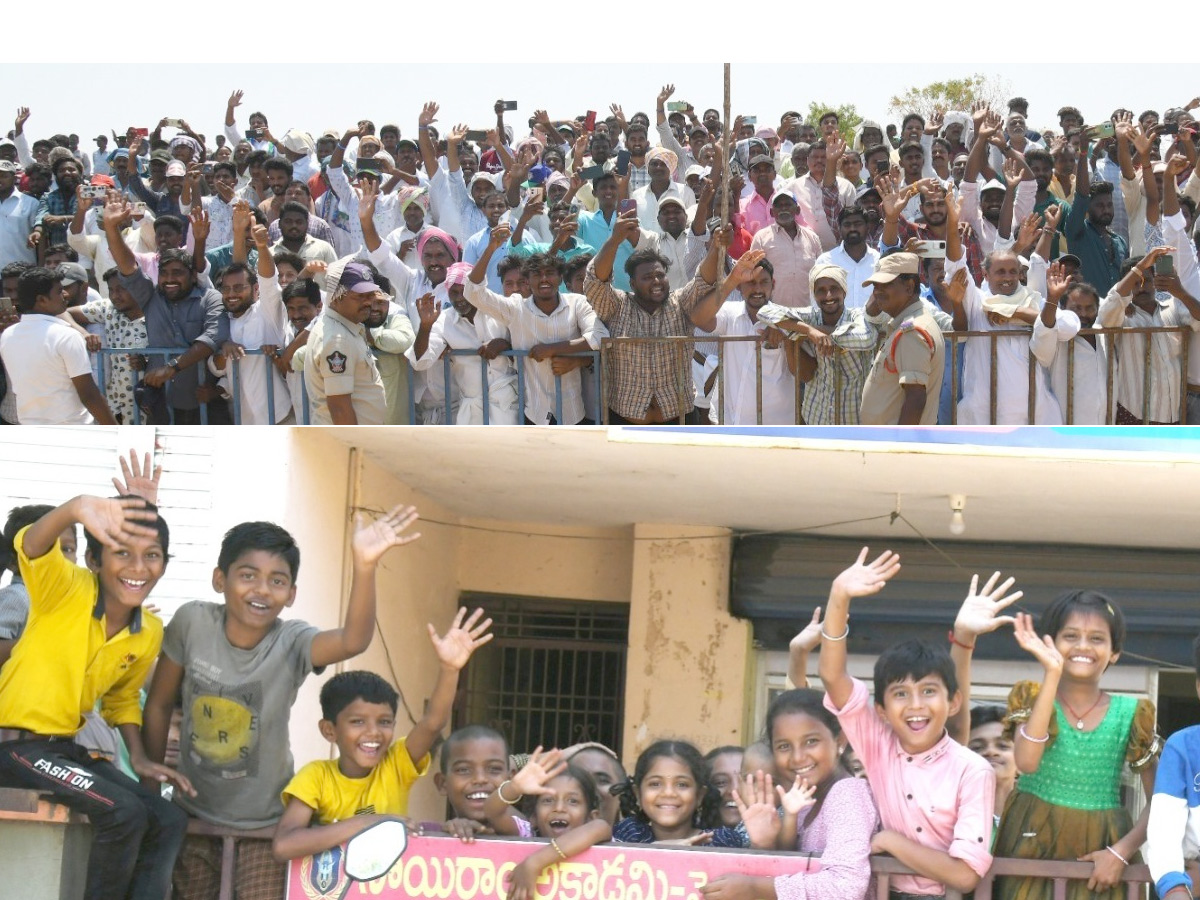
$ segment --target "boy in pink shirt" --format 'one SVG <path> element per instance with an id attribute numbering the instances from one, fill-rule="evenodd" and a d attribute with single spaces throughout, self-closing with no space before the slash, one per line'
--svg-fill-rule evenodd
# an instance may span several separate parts
<path id="1" fill-rule="evenodd" d="M 943 896 L 947 887 L 964 892 L 973 891 L 992 863 L 990 847 L 993 820 L 995 775 L 989 764 L 948 735 L 945 723 L 959 711 L 962 699 L 950 654 L 921 641 L 907 641 L 887 649 L 875 662 L 875 701 L 873 705 L 865 684 L 849 675 L 845 664 L 850 599 L 875 595 L 900 568 L 899 557 L 888 550 L 869 564 L 865 547 L 856 562 L 833 581 L 824 620 L 819 670 L 826 691 L 825 706 L 835 714 L 865 768 L 880 814 L 883 829 L 872 838 L 872 853 L 888 853 L 920 874 L 892 878 L 892 898 Z"/>

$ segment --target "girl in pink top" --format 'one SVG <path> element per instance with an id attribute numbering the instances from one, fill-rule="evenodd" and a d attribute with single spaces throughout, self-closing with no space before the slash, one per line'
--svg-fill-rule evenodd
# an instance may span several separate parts
<path id="1" fill-rule="evenodd" d="M 866 780 L 852 777 L 842 766 L 839 758 L 846 745 L 836 718 L 824 708 L 820 692 L 796 689 L 779 694 L 767 712 L 766 731 L 773 753 L 775 773 L 783 783 L 793 783 L 791 790 L 775 787 L 782 805 L 777 847 L 820 856 L 820 871 L 763 878 L 738 875 L 719 876 L 700 889 L 706 900 L 863 900 L 870 896 L 871 878 L 869 857 L 872 836 L 879 826 L 879 817 Z M 771 775 L 759 772 L 755 778 L 748 776 L 746 784 L 750 807 L 737 800 L 744 816 L 753 816 L 754 806 L 773 802 Z"/>

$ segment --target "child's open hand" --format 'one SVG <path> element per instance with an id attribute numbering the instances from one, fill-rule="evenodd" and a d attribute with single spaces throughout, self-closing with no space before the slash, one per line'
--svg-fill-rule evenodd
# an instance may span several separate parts
<path id="1" fill-rule="evenodd" d="M 797 651 L 807 653 L 819 646 L 821 642 L 822 623 L 821 618 L 821 607 L 817 606 L 814 610 L 811 621 L 789 642 L 789 651 Z"/>
<path id="2" fill-rule="evenodd" d="M 146 508 L 141 498 L 131 497 L 116 499 L 104 499 L 97 497 L 84 496 L 79 498 L 76 507 L 76 520 L 106 547 L 115 550 L 137 538 L 156 538 L 159 531 L 152 525 L 158 518 L 156 513 Z"/>
<path id="3" fill-rule="evenodd" d="M 789 816 L 796 816 L 805 809 L 813 805 L 817 785 L 811 785 L 797 776 L 791 789 L 785 791 L 782 785 L 776 787 L 780 800 L 780 805 Z"/>
<path id="4" fill-rule="evenodd" d="M 781 825 L 774 801 L 775 793 L 772 776 L 760 771 L 746 775 L 741 791 L 735 788 L 733 792 L 733 799 L 740 813 L 752 846 L 762 849 L 774 849 L 776 844 Z"/>
<path id="5" fill-rule="evenodd" d="M 973 636 L 991 632 L 1003 625 L 1016 623 L 1014 617 L 996 615 L 1001 611 L 1023 597 L 1023 592 L 1007 593 L 1016 581 L 1010 577 L 997 586 L 1002 573 L 994 572 L 981 591 L 977 591 L 978 575 L 972 577 L 969 593 L 959 610 L 954 625 L 956 632 L 963 631 Z"/>
<path id="6" fill-rule="evenodd" d="M 474 651 L 491 640 L 495 636 L 487 632 L 493 621 L 489 618 L 478 624 L 484 610 L 477 608 L 464 623 L 463 619 L 467 612 L 466 607 L 460 607 L 452 625 L 443 637 L 439 637 L 433 625 L 428 623 L 429 635 L 439 659 L 445 665 L 459 671 L 465 666 Z"/>
<path id="7" fill-rule="evenodd" d="M 158 487 L 162 472 L 162 465 L 152 467 L 150 454 L 146 452 L 144 465 L 140 463 L 134 449 L 129 449 L 128 461 L 123 457 L 119 458 L 123 481 L 115 478 L 111 481 L 118 494 L 140 496 L 148 502 L 157 505 Z"/>
<path id="8" fill-rule="evenodd" d="M 1033 625 L 1032 617 L 1026 613 L 1018 613 L 1015 620 L 1014 631 L 1017 642 L 1021 648 L 1035 657 L 1043 666 L 1047 673 L 1061 673 L 1064 659 L 1053 643 L 1051 636 L 1040 637 Z"/>
<path id="9" fill-rule="evenodd" d="M 402 533 L 419 518 L 415 507 L 402 505 L 394 508 L 382 517 L 367 526 L 361 513 L 355 514 L 355 530 L 352 542 L 352 548 L 356 561 L 363 565 L 374 565 L 391 547 L 404 545 L 420 538 L 420 533 L 406 535 Z"/>
<path id="10" fill-rule="evenodd" d="M 552 779 L 566 771 L 567 763 L 562 757 L 561 752 L 557 749 L 543 752 L 542 747 L 538 746 L 531 755 L 528 763 L 511 778 L 512 788 L 523 795 L 542 795 L 553 794 L 553 790 L 544 786 Z"/>
<path id="11" fill-rule="evenodd" d="M 837 576 L 833 583 L 833 592 L 852 598 L 869 596 L 879 592 L 885 585 L 900 569 L 900 557 L 892 551 L 885 551 L 871 563 L 865 563 L 870 548 L 864 547 L 855 563 Z"/>

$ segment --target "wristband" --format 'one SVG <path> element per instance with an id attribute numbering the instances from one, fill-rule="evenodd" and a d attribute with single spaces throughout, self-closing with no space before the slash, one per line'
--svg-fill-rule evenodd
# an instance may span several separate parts
<path id="1" fill-rule="evenodd" d="M 954 631 L 951 629 L 948 634 L 949 640 L 952 645 L 958 646 L 964 649 L 972 651 L 975 649 L 975 644 L 965 644 L 959 641 L 955 638 Z"/>

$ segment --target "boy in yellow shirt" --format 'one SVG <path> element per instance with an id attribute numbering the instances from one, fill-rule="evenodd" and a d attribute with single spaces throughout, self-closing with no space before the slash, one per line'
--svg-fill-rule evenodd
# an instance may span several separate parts
<path id="1" fill-rule="evenodd" d="M 194 793 L 188 780 L 168 767 L 149 761 L 143 748 L 139 691 L 159 651 L 163 633 L 162 621 L 141 607 L 166 570 L 170 533 L 154 506 L 140 497 L 107 498 L 80 496 L 50 511 L 18 533 L 13 542 L 19 568 L 29 593 L 30 609 L 25 630 L 0 674 L 0 785 L 49 792 L 58 802 L 89 815 L 93 835 L 84 891 L 84 900 L 162 900 L 169 888 L 172 868 L 186 831 L 186 815 L 160 796 L 157 784 L 170 780 L 184 793 Z M 133 768 L 150 786 L 131 781 L 107 760 L 95 760 L 74 738 L 99 699 L 103 718 L 122 733 Z M 60 536 L 76 523 L 84 524 L 88 559 L 95 573 L 68 561 L 58 549 Z"/>
<path id="2" fill-rule="evenodd" d="M 468 610 L 460 608 L 448 633 L 440 638 L 431 623 L 427 628 L 441 667 L 426 713 L 405 738 L 393 744 L 398 694 L 382 677 L 366 671 L 350 671 L 335 676 L 323 686 L 320 697 L 323 717 L 318 726 L 323 736 L 338 747 L 338 760 L 307 763 L 290 781 L 281 795 L 285 808 L 276 831 L 273 848 L 277 859 L 284 860 L 318 853 L 341 844 L 383 817 L 407 814 L 409 787 L 429 769 L 431 747 L 449 721 L 460 672 L 476 649 L 492 639 L 490 618 L 480 622 L 483 611 L 477 608 L 464 622 Z"/>

